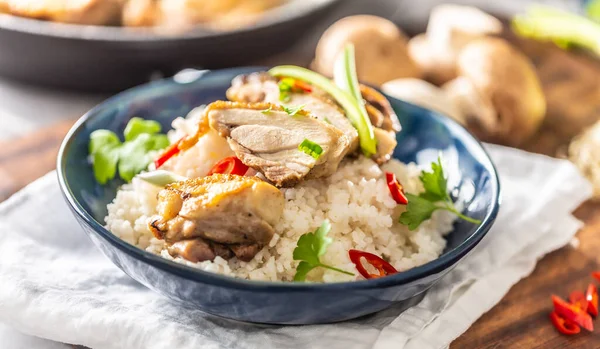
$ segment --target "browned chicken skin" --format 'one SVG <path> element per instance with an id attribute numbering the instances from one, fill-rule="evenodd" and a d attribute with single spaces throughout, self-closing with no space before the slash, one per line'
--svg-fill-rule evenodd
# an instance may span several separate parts
<path id="1" fill-rule="evenodd" d="M 193 179 L 168 185 L 158 193 L 158 214 L 152 218 L 148 226 L 154 235 L 170 244 L 169 253 L 193 261 L 211 260 L 217 257 L 230 258 L 234 255 L 244 261 L 248 261 L 270 241 L 274 233 L 273 226 L 281 216 L 284 204 L 283 194 L 275 187 L 255 177 L 216 174 L 211 176 Z"/>

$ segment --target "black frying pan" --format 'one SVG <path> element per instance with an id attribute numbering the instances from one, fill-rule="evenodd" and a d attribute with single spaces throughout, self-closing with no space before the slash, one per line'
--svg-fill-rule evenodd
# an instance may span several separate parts
<path id="1" fill-rule="evenodd" d="M 150 30 L 137 30 L 130 28 L 88 26 L 54 23 L 0 14 L 0 75 L 34 84 L 73 89 L 100 92 L 114 92 L 148 81 L 153 74 L 169 76 L 183 68 L 220 68 L 246 64 L 284 51 L 304 35 L 307 28 L 319 21 L 338 0 L 291 0 L 287 3 L 265 15 L 258 24 L 230 32 L 219 32 L 197 29 L 179 36 L 168 36 L 156 34 Z"/>

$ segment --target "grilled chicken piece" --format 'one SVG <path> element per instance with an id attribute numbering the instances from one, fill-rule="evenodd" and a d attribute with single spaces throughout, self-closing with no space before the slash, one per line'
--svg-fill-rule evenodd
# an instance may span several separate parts
<path id="1" fill-rule="evenodd" d="M 245 164 L 264 174 L 267 179 L 281 187 L 292 186 L 305 177 L 314 178 L 328 176 L 336 171 L 340 162 L 349 150 L 348 140 L 340 130 L 325 122 L 320 121 L 307 111 L 301 110 L 292 116 L 285 112 L 281 106 L 267 103 L 246 103 L 218 101 L 209 105 L 206 110 L 210 127 L 216 130 L 222 137 L 226 137 L 231 148 L 239 159 Z M 322 152 L 317 159 L 300 150 L 299 146 L 305 139 L 317 144 L 322 148 Z"/>
<path id="2" fill-rule="evenodd" d="M 395 138 L 397 132 L 401 131 L 401 126 L 397 116 L 386 97 L 373 88 L 360 84 L 361 92 L 364 99 L 366 108 L 374 128 L 375 135 L 378 141 L 377 152 L 372 158 L 380 164 L 389 160 L 397 143 Z M 349 141 L 350 147 L 348 154 L 355 152 L 359 145 L 358 133 L 347 118 L 344 112 L 335 101 L 330 98 L 327 94 L 313 87 L 313 93 L 289 93 L 289 100 L 284 104 L 296 106 L 305 105 L 304 109 L 309 111 L 315 116 L 321 120 L 329 123 L 341 130 Z M 240 75 L 233 79 L 232 85 L 227 92 L 227 98 L 233 101 L 254 103 L 259 102 L 267 102 L 277 104 L 282 104 L 277 79 L 266 72 L 258 72 L 245 75 Z"/>
<path id="3" fill-rule="evenodd" d="M 341 130 L 347 139 L 350 146 L 349 152 L 354 152 L 358 147 L 358 133 L 347 118 L 343 110 L 325 93 L 314 88 L 312 93 L 289 93 L 289 99 L 285 102 L 280 101 L 280 93 L 277 79 L 266 72 L 258 72 L 245 75 L 240 75 L 233 79 L 232 85 L 227 92 L 227 96 L 229 100 L 239 102 L 253 103 L 264 102 L 276 104 L 284 104 L 288 106 L 299 106 L 304 105 L 303 109 L 308 111 L 320 120 L 331 124 Z"/>
<path id="4" fill-rule="evenodd" d="M 218 256 L 225 258 L 231 257 L 227 249 L 242 261 L 251 260 L 257 252 L 269 242 L 274 234 L 273 225 L 278 221 L 283 211 L 284 201 L 283 194 L 275 187 L 255 177 L 247 177 L 215 174 L 211 176 L 187 180 L 168 185 L 158 193 L 158 214 L 150 219 L 149 228 L 157 238 L 163 239 L 170 244 L 170 253 L 193 261 L 210 260 Z"/>
<path id="5" fill-rule="evenodd" d="M 182 240 L 171 244 L 168 248 L 168 252 L 174 257 L 180 257 L 194 263 L 209 260 L 213 260 L 218 256 L 224 259 L 231 259 L 234 255 L 231 249 L 224 245 L 210 242 L 201 238 L 195 238 L 197 239 Z"/>
<path id="6" fill-rule="evenodd" d="M 60 22 L 79 24 L 96 25 L 107 25 L 118 24 L 122 4 L 120 0 L 3 0 L 5 10 L 13 15 L 38 19 Z"/>
<path id="7" fill-rule="evenodd" d="M 386 97 L 376 90 L 368 86 L 360 84 L 361 94 L 365 102 L 372 123 L 374 127 L 382 129 L 386 131 L 392 131 L 396 133 L 402 129 L 398 118 Z"/>

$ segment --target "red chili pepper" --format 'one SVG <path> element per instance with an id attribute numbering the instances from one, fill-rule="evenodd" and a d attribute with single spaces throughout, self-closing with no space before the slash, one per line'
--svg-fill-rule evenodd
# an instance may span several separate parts
<path id="1" fill-rule="evenodd" d="M 311 93 L 313 89 L 311 85 L 303 81 L 299 80 L 295 80 L 294 85 L 294 87 L 307 93 Z"/>
<path id="2" fill-rule="evenodd" d="M 181 138 L 174 143 L 167 147 L 163 153 L 154 161 L 155 168 L 157 169 L 162 166 L 165 162 L 175 155 L 180 152 L 179 145 L 182 142 L 183 138 Z"/>
<path id="3" fill-rule="evenodd" d="M 350 259 L 355 265 L 360 274 L 367 279 L 377 278 L 393 274 L 398 272 L 393 266 L 384 260 L 380 257 L 371 253 L 366 252 L 352 249 L 353 250 L 349 250 L 349 255 Z M 362 263 L 361 258 L 365 258 L 366 261 L 379 271 L 379 274 L 372 274 L 368 272 L 365 268 Z"/>
<path id="4" fill-rule="evenodd" d="M 591 316 L 587 312 L 586 310 L 579 309 L 578 307 L 567 302 L 562 299 L 558 296 L 552 295 L 552 299 L 556 313 L 562 317 L 567 320 L 572 321 L 589 331 L 593 331 L 593 325 Z"/>
<path id="5" fill-rule="evenodd" d="M 588 307 L 588 302 L 586 298 L 586 296 L 583 292 L 576 290 L 578 291 L 573 291 L 569 296 L 569 300 L 571 304 L 582 310 L 587 311 Z"/>
<path id="6" fill-rule="evenodd" d="M 243 176 L 247 172 L 249 167 L 244 164 L 235 156 L 231 156 L 223 159 L 213 166 L 211 170 L 208 172 L 207 176 L 211 176 L 213 174 L 225 174 L 238 175 Z"/>
<path id="7" fill-rule="evenodd" d="M 405 205 L 408 204 L 408 200 L 404 192 L 403 187 L 397 179 L 394 173 L 389 172 L 385 172 L 387 184 L 390 192 L 394 200 L 399 204 Z"/>
<path id="8" fill-rule="evenodd" d="M 596 272 L 592 272 L 592 277 L 599 281 L 600 281 L 600 271 L 594 271 Z"/>
<path id="9" fill-rule="evenodd" d="M 561 333 L 567 335 L 572 335 L 580 333 L 580 327 L 573 322 L 565 319 L 559 316 L 555 310 L 550 315 L 550 319 L 557 330 Z"/>
<path id="10" fill-rule="evenodd" d="M 596 286 L 593 284 L 589 284 L 585 295 L 587 303 L 587 312 L 593 316 L 595 317 L 598 316 L 598 294 Z"/>

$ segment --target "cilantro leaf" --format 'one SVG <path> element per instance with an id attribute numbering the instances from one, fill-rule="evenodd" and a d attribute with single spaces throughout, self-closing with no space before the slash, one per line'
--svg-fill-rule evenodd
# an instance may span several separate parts
<path id="1" fill-rule="evenodd" d="M 157 121 L 151 120 L 145 120 L 141 118 L 137 117 L 133 117 L 128 123 L 125 128 L 124 133 L 125 141 L 130 141 L 134 139 L 141 134 L 155 134 L 161 132 L 161 125 Z"/>
<path id="2" fill-rule="evenodd" d="M 308 272 L 317 267 L 322 267 L 340 272 L 349 275 L 353 275 L 355 274 L 321 263 L 319 257 L 325 253 L 328 246 L 332 243 L 332 239 L 326 236 L 331 229 L 331 223 L 326 219 L 319 228 L 314 232 L 306 233 L 299 238 L 297 245 L 293 252 L 293 259 L 301 261 L 296 270 L 294 281 L 304 281 Z"/>
<path id="3" fill-rule="evenodd" d="M 121 143 L 120 139 L 114 132 L 107 130 L 96 130 L 90 134 L 89 152 L 93 167 L 94 175 L 98 183 L 104 184 L 116 177 L 117 169 L 121 178 L 129 182 L 136 175 L 147 168 L 149 164 L 152 160 L 153 152 L 159 150 L 166 148 L 170 143 L 166 134 L 158 134 L 162 128 L 158 122 L 134 117 L 129 122 L 124 131 L 125 142 Z"/>
<path id="4" fill-rule="evenodd" d="M 91 158 L 94 165 L 93 167 L 94 175 L 98 183 L 102 184 L 106 184 L 110 180 L 114 178 L 116 174 L 119 154 L 118 152 L 119 148 L 117 147 L 113 148 L 109 147 L 106 147 L 101 150 L 93 154 Z"/>
<path id="5" fill-rule="evenodd" d="M 292 116 L 296 115 L 297 113 L 305 107 L 305 105 L 303 105 L 292 107 L 294 106 L 287 107 L 282 105 L 283 110 L 289 115 Z"/>
<path id="6" fill-rule="evenodd" d="M 165 146 L 165 138 L 145 133 L 142 133 L 132 140 L 123 144 L 119 153 L 119 163 L 118 168 L 120 177 L 124 180 L 128 182 L 136 175 L 146 169 L 153 159 L 151 151 L 163 149 Z"/>
<path id="7" fill-rule="evenodd" d="M 93 170 L 96 181 L 101 184 L 104 184 L 115 177 L 117 168 L 117 164 L 119 156 L 119 151 L 121 144 L 121 142 L 116 134 L 107 130 L 98 130 L 91 133 L 90 136 L 89 151 L 91 156 L 91 160 L 93 164 Z"/>
<path id="8" fill-rule="evenodd" d="M 408 201 L 405 212 L 402 213 L 399 219 L 400 223 L 408 226 L 409 230 L 414 230 L 418 228 L 421 223 L 431 218 L 433 212 L 440 209 L 449 211 L 455 214 L 462 219 L 475 224 L 481 223 L 481 221 L 464 215 L 457 210 L 452 200 L 447 191 L 447 180 L 444 175 L 441 159 L 439 156 L 437 162 L 431 163 L 432 172 L 422 171 L 419 178 L 423 185 L 425 191 L 418 195 L 406 194 Z"/>
<path id="9" fill-rule="evenodd" d="M 440 156 L 436 164 L 434 161 L 431 165 L 432 169 L 432 172 L 427 172 L 423 171 L 419 177 L 419 178 L 423 185 L 425 192 L 421 193 L 419 196 L 433 202 L 446 200 L 448 198 L 447 189 L 447 180 L 445 178 Z"/>
<path id="10" fill-rule="evenodd" d="M 305 281 L 306 279 L 307 274 L 312 270 L 318 266 L 314 265 L 313 265 L 305 261 L 301 261 L 297 267 L 295 276 L 294 277 L 294 281 Z"/>
<path id="11" fill-rule="evenodd" d="M 432 213 L 436 210 L 441 208 L 432 202 L 425 198 L 407 193 L 408 203 L 406 209 L 406 211 L 401 214 L 399 221 L 402 224 L 408 226 L 409 230 L 414 230 L 418 228 L 422 222 L 431 218 Z"/>
<path id="12" fill-rule="evenodd" d="M 312 265 L 319 265 L 319 257 L 313 247 L 316 237 L 314 233 L 308 233 L 301 236 L 298 241 L 296 247 L 293 252 L 293 260 L 299 260 L 304 261 Z"/>

